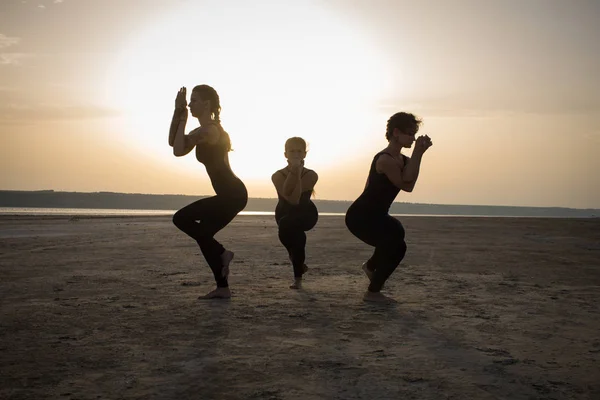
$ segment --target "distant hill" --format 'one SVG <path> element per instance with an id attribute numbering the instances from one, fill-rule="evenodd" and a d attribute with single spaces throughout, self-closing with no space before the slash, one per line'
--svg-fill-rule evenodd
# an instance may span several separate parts
<path id="1" fill-rule="evenodd" d="M 176 210 L 200 198 L 200 196 L 176 195 L 134 194 L 107 192 L 84 193 L 80 192 L 64 192 L 49 190 L 42 191 L 0 191 L 0 207 L 64 208 L 123 209 L 148 210 Z M 408 203 L 395 202 L 390 209 L 391 214 L 475 215 L 498 216 L 573 217 L 600 217 L 600 209 L 578 209 L 554 207 L 550 208 L 542 207 L 481 206 L 475 205 L 451 205 Z M 313 200 L 321 213 L 345 213 L 351 201 Z M 245 211 L 274 211 L 278 199 L 268 198 L 250 198 Z"/>

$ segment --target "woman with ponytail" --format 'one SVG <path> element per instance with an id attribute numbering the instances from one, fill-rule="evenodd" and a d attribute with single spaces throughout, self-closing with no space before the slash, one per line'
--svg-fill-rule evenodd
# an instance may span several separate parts
<path id="1" fill-rule="evenodd" d="M 207 85 L 198 85 L 192 91 L 189 104 L 187 104 L 186 87 L 181 88 L 176 97 L 174 114 L 170 129 L 169 142 L 175 156 L 180 157 L 186 155 L 194 149 L 197 160 L 204 165 L 216 194 L 215 196 L 201 199 L 177 211 L 173 217 L 173 223 L 181 230 L 196 241 L 213 273 L 217 288 L 205 295 L 198 298 L 202 299 L 224 299 L 232 297 L 228 285 L 229 265 L 235 254 L 225 248 L 213 236 L 230 223 L 233 219 L 247 205 L 248 195 L 245 185 L 233 172 L 229 164 L 228 153 L 231 149 L 230 137 L 220 124 L 220 101 L 216 90 Z M 188 108 L 192 116 L 198 119 L 200 126 L 189 133 L 184 134 L 188 115 Z"/>

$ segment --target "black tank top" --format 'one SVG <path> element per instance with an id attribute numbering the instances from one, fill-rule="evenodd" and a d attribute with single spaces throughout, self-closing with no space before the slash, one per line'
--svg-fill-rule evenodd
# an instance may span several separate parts
<path id="1" fill-rule="evenodd" d="M 388 152 L 383 151 L 376 154 L 371 164 L 366 187 L 363 192 L 355 202 L 356 206 L 360 207 L 362 211 L 366 212 L 381 213 L 388 213 L 390 207 L 393 202 L 400 191 L 388 178 L 384 173 L 378 173 L 376 169 L 376 163 L 379 157 L 384 154 L 391 156 Z M 401 154 L 405 163 L 409 158 Z"/>
<path id="2" fill-rule="evenodd" d="M 282 217 L 289 214 L 293 212 L 306 213 L 311 213 L 318 214 L 317 208 L 310 198 L 312 194 L 312 190 L 308 190 L 301 193 L 298 205 L 294 205 L 290 203 L 278 192 L 278 202 L 275 211 L 277 221 Z M 304 168 L 301 174 L 302 178 L 308 171 L 308 169 Z M 277 171 L 280 173 L 287 178 L 287 174 L 281 171 Z"/>
<path id="3" fill-rule="evenodd" d="M 239 178 L 233 172 L 225 161 L 225 157 L 228 151 L 226 138 L 222 127 L 218 123 L 214 122 L 220 130 L 219 138 L 217 142 L 213 144 L 205 143 L 196 144 L 196 157 L 199 162 L 204 164 L 214 190 L 217 195 L 225 195 L 242 196 L 247 195 L 245 187 Z"/>

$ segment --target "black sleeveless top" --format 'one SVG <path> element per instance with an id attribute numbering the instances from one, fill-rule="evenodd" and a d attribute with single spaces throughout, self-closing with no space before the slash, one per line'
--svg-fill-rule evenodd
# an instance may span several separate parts
<path id="1" fill-rule="evenodd" d="M 363 192 L 353 204 L 354 208 L 359 207 L 362 212 L 377 213 L 388 213 L 391 205 L 400 191 L 388 178 L 384 173 L 378 173 L 376 169 L 376 163 L 379 157 L 384 154 L 392 155 L 384 151 L 376 154 L 371 164 L 366 187 Z M 408 157 L 401 154 L 406 164 Z"/>
<path id="2" fill-rule="evenodd" d="M 278 198 L 278 202 L 275 211 L 276 220 L 278 220 L 282 217 L 291 213 L 301 213 L 306 214 L 306 213 L 318 215 L 317 209 L 315 205 L 310 198 L 312 194 L 312 190 L 308 190 L 301 193 L 298 205 L 295 205 L 290 203 L 277 191 Z M 308 169 L 304 168 L 301 174 L 302 178 L 308 171 Z M 277 172 L 280 173 L 287 178 L 287 174 L 286 174 L 281 170 Z"/>
<path id="3" fill-rule="evenodd" d="M 217 195 L 227 195 L 237 197 L 247 197 L 247 192 L 245 187 L 241 180 L 235 175 L 225 161 L 225 157 L 228 151 L 226 138 L 222 127 L 215 122 L 213 122 L 221 131 L 218 141 L 214 144 L 204 143 L 200 143 L 196 145 L 196 157 L 198 161 L 204 165 L 211 181 L 214 190 Z"/>

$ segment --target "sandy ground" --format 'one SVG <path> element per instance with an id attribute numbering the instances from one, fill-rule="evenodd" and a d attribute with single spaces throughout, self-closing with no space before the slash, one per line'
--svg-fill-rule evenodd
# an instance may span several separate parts
<path id="1" fill-rule="evenodd" d="M 212 276 L 193 241 L 177 230 L 166 217 L 90 218 L 0 216 L 0 399 L 426 399 L 600 399 L 600 220 L 403 217 L 409 249 L 406 258 L 386 286 L 386 293 L 399 301 L 387 306 L 364 304 L 361 298 L 368 282 L 359 267 L 372 250 L 349 234 L 341 217 L 322 217 L 309 237 L 307 262 L 310 268 L 302 291 L 289 290 L 293 271 L 278 240 L 273 217 L 241 216 L 217 236 L 235 255 L 230 282 L 234 297 L 228 301 L 201 302 L 195 298 L 213 288 Z"/>

